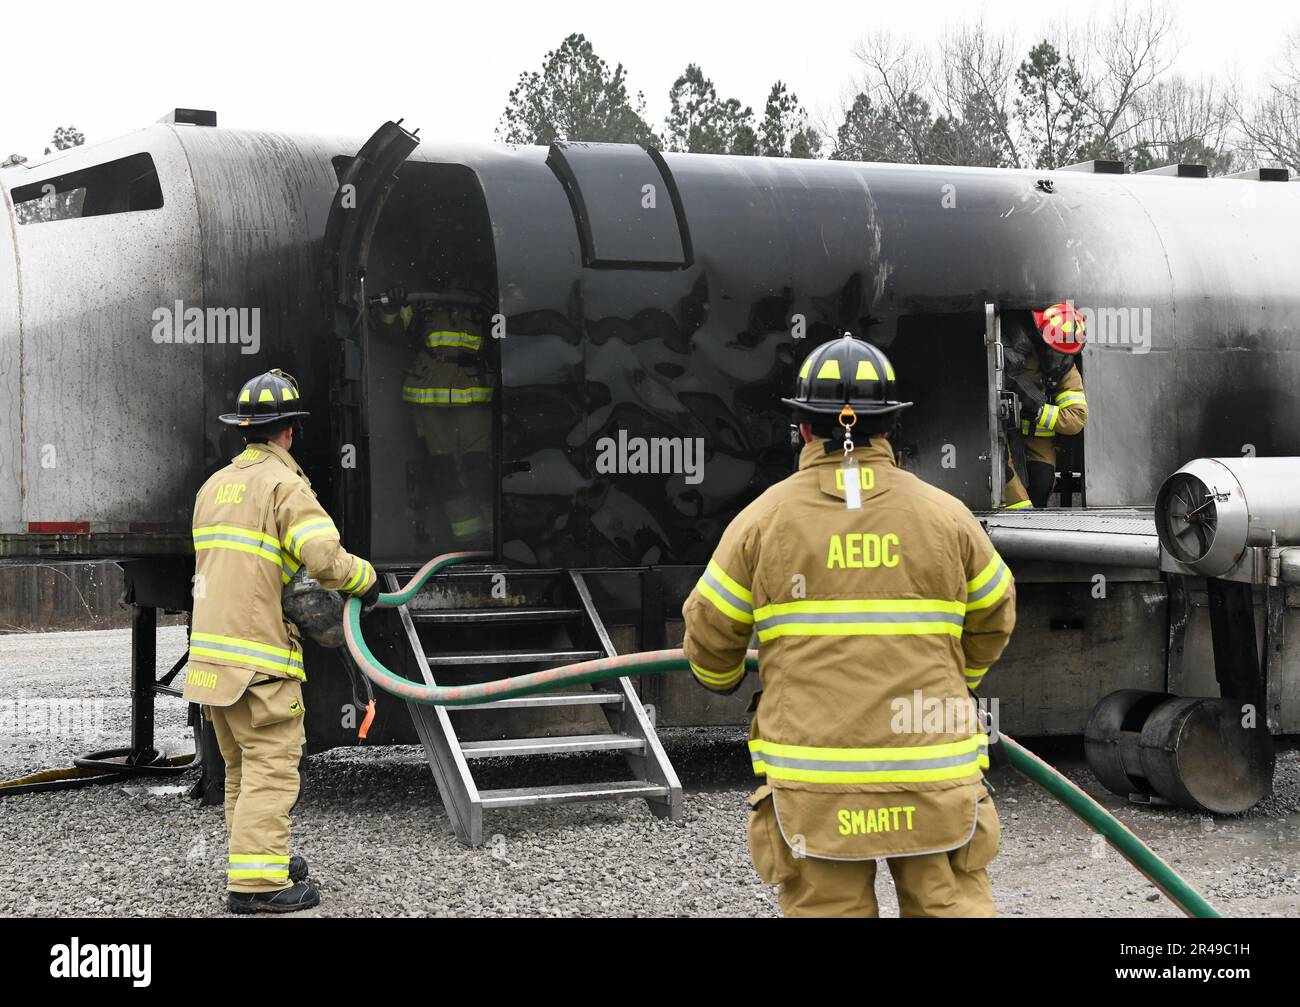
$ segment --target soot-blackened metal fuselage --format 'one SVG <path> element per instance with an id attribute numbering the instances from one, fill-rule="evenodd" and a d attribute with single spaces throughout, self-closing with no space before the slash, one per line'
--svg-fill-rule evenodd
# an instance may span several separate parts
<path id="1" fill-rule="evenodd" d="M 298 455 L 355 549 L 390 567 L 422 562 L 446 544 L 416 534 L 397 508 L 416 443 L 399 389 L 409 348 L 338 330 L 330 307 L 349 293 L 329 286 L 341 258 L 372 294 L 396 283 L 429 290 L 459 261 L 456 286 L 477 289 L 494 319 L 496 551 L 504 564 L 604 570 L 593 582 L 602 610 L 632 648 L 675 643 L 681 600 L 731 517 L 792 467 L 785 396 L 798 362 L 815 344 L 850 330 L 887 348 L 913 408 L 898 438 L 907 465 L 979 510 L 990 503 L 984 306 L 1020 311 L 1068 298 L 1101 321 L 1081 358 L 1092 418 L 1074 456 L 1087 506 L 1150 505 L 1162 479 L 1190 457 L 1220 454 L 1300 455 L 1300 263 L 1291 251 L 1300 214 L 1300 187 L 1279 182 L 870 164 L 654 153 L 631 147 L 559 143 L 551 148 L 423 143 L 401 162 L 385 199 L 383 179 L 359 171 L 361 205 L 379 201 L 373 228 L 347 229 L 341 181 L 362 144 L 356 139 L 157 125 L 120 139 L 0 174 L 6 201 L 0 252 L 0 532 L 0 554 L 13 561 L 98 556 L 127 562 L 137 603 L 184 608 L 188 589 L 188 526 L 194 488 L 237 447 L 214 419 L 249 375 L 277 365 L 300 376 L 312 414 Z M 1024 571 L 1019 635 L 999 668 L 1004 724 L 1023 733 L 1077 733 L 1094 701 L 1117 686 L 1179 690 L 1195 683 L 1169 679 L 1167 592 L 1158 574 L 1116 573 L 1105 604 L 1094 607 L 1090 577 L 1060 569 Z M 257 344 L 159 338 L 159 308 L 258 309 Z M 684 680 L 642 683 L 665 723 L 740 722 L 750 690 L 728 700 L 704 695 Z M 105 192 L 97 215 L 19 223 L 47 181 L 58 191 Z M 669 472 L 639 471 L 619 450 L 638 439 L 701 464 Z M 317 749 L 351 739 L 326 701 L 316 703 L 329 714 L 309 722 Z M 156 181 L 100 171 L 139 154 L 148 154 Z M 400 709 L 377 726 L 379 740 L 411 737 Z M 60 464 L 41 465 L 53 443 Z"/>

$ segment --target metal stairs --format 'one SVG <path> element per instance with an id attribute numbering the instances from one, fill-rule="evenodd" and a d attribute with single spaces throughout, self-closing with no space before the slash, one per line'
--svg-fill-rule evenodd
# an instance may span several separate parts
<path id="1" fill-rule="evenodd" d="M 645 799 L 654 815 L 680 821 L 683 805 L 681 784 L 628 677 L 591 685 L 581 685 L 554 692 L 461 707 L 438 707 L 407 703 L 456 836 L 468 846 L 484 843 L 483 811 L 585 801 Z M 416 665 L 427 684 L 460 684 L 487 681 L 617 654 L 581 573 L 574 571 L 540 571 L 461 566 L 430 579 L 419 595 L 398 611 Z M 623 758 L 632 779 L 480 789 L 470 763 L 498 758 L 557 755 L 584 752 L 612 752 Z M 391 572 L 385 578 L 390 592 L 400 587 Z"/>

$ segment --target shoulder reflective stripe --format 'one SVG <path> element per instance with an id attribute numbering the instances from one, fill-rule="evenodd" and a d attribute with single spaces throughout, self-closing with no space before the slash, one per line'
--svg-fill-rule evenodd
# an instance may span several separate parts
<path id="1" fill-rule="evenodd" d="M 738 622 L 749 624 L 753 623 L 752 594 L 725 573 L 715 560 L 711 559 L 696 586 L 698 591 L 717 608 L 730 618 Z"/>
<path id="2" fill-rule="evenodd" d="M 1086 398 L 1084 392 L 1067 390 L 1057 393 L 1054 397 L 1054 404 L 1061 406 L 1066 406 L 1081 403 L 1086 403 Z"/>
<path id="3" fill-rule="evenodd" d="M 999 558 L 1000 568 L 994 577 L 968 595 L 966 605 L 966 612 L 982 610 L 991 606 L 1004 596 L 1013 580 L 1012 573 Z"/>
<path id="4" fill-rule="evenodd" d="M 736 668 L 729 672 L 712 672 L 690 661 L 690 668 L 695 678 L 706 686 L 714 689 L 727 688 L 733 685 L 743 677 L 745 667 L 743 658 L 741 662 Z"/>
<path id="5" fill-rule="evenodd" d="M 982 571 L 974 578 L 967 582 L 967 592 L 966 607 L 967 611 L 987 607 L 1004 594 L 1011 579 L 1011 574 L 999 554 L 995 552 L 992 558 Z M 1021 505 L 1010 505 L 1012 509 Z"/>
<path id="6" fill-rule="evenodd" d="M 339 534 L 331 518 L 327 516 L 323 518 L 312 518 L 291 527 L 286 534 L 284 545 L 295 559 L 301 560 L 301 548 L 309 541 L 323 535 L 331 535 L 334 539 L 339 539 Z"/>
<path id="7" fill-rule="evenodd" d="M 749 745 L 754 772 L 772 779 L 819 783 L 901 783 L 946 780 L 975 775 L 988 766 L 988 740 L 985 734 L 979 734 L 960 742 L 930 746 L 863 749 L 826 748 L 782 745 L 759 739 L 750 740 Z"/>
<path id="8" fill-rule="evenodd" d="M 968 667 L 964 669 L 965 682 L 968 688 L 973 689 L 978 687 L 989 668 L 972 668 Z"/>
<path id="9" fill-rule="evenodd" d="M 861 600 L 803 601 L 768 605 L 754 611 L 755 627 L 761 642 L 784 636 L 871 635 L 948 635 L 960 638 L 964 621 L 965 604 L 959 601 L 932 599 L 865 599 Z"/>

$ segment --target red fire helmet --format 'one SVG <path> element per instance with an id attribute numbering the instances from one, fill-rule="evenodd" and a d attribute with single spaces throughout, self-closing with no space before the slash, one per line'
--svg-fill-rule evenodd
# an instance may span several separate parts
<path id="1" fill-rule="evenodd" d="M 1035 322 L 1044 341 L 1054 349 L 1067 354 L 1078 354 L 1086 341 L 1085 322 L 1083 315 L 1075 309 L 1070 302 L 1058 302 L 1041 311 L 1032 311 Z"/>

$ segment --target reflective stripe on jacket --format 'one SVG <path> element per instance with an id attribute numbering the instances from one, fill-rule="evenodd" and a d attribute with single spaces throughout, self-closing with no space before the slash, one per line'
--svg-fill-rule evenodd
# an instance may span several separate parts
<path id="1" fill-rule="evenodd" d="M 285 619 L 281 607 L 281 588 L 301 565 L 326 588 L 362 596 L 377 580 L 372 564 L 343 550 L 336 525 L 317 500 L 304 474 L 287 450 L 271 444 L 252 444 L 204 484 L 196 498 L 193 521 L 195 557 L 194 601 L 189 664 L 184 695 L 187 700 L 222 707 L 236 701 L 256 673 L 305 680 L 298 629 Z"/>
<path id="2" fill-rule="evenodd" d="M 887 441 L 878 439 L 858 450 L 861 508 L 849 510 L 837 469 L 843 468 L 843 457 L 816 443 L 802 449 L 799 472 L 770 489 L 732 522 L 685 606 L 685 648 L 697 679 L 710 688 L 727 690 L 743 675 L 743 655 L 753 633 L 759 640 L 763 694 L 754 723 L 754 767 L 778 785 L 783 781 L 895 786 L 978 779 L 986 758 L 978 729 L 918 730 L 901 735 L 892 715 L 894 700 L 911 700 L 914 689 L 941 702 L 964 702 L 1005 646 L 1014 623 L 1014 588 L 1011 573 L 971 514 L 958 501 L 897 468 Z"/>
<path id="3" fill-rule="evenodd" d="M 1013 576 L 974 517 L 959 501 L 896 467 L 888 441 L 880 437 L 856 449 L 852 467 L 818 441 L 802 448 L 799 471 L 768 490 L 731 522 L 684 607 L 686 656 L 699 683 L 723 693 L 740 685 L 745 651 L 756 635 L 760 654 L 761 698 L 751 726 L 750 754 L 754 770 L 771 784 L 782 830 L 807 838 L 809 855 L 851 859 L 946 850 L 968 840 L 988 745 L 968 690 L 978 686 L 1007 643 L 1015 620 Z M 897 834 L 846 835 L 839 826 L 867 815 L 906 823 Z M 844 486 L 857 483 L 859 507 L 852 507 Z"/>

